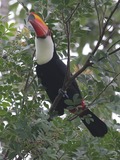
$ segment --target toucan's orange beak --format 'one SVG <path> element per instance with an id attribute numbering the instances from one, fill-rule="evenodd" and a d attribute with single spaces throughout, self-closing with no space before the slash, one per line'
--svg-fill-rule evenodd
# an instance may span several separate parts
<path id="1" fill-rule="evenodd" d="M 48 27 L 45 23 L 38 15 L 33 12 L 31 12 L 28 18 L 29 23 L 30 22 L 34 29 L 37 37 L 40 38 L 46 38 L 46 37 L 49 33 L 50 32 Z"/>

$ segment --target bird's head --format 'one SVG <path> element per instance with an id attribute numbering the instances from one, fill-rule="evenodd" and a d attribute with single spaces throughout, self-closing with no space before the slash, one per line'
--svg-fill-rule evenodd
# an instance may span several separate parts
<path id="1" fill-rule="evenodd" d="M 30 22 L 33 27 L 36 34 L 35 41 L 36 53 L 36 57 L 37 63 L 41 65 L 42 64 L 44 64 L 50 61 L 53 57 L 54 49 L 54 45 L 53 40 L 51 36 L 51 32 L 47 25 L 46 24 L 42 19 L 42 18 L 35 13 L 33 12 L 31 12 L 28 17 L 28 21 Z"/>
<path id="2" fill-rule="evenodd" d="M 48 27 L 42 19 L 42 18 L 35 13 L 33 12 L 31 12 L 28 17 L 28 21 L 30 22 L 33 27 L 35 31 L 37 39 L 38 38 L 46 38 L 49 34 L 50 36 L 50 31 Z"/>

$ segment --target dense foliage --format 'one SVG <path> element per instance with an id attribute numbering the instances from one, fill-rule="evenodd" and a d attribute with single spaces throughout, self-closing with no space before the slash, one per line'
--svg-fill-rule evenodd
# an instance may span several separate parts
<path id="1" fill-rule="evenodd" d="M 120 49 L 120 26 L 119 22 L 120 10 L 120 1 L 104 0 L 60 0 L 62 1 L 54 0 L 33 0 L 26 0 L 22 5 L 19 16 L 16 16 L 16 12 L 18 7 L 18 2 L 14 3 L 11 3 L 9 10 L 14 12 L 16 21 L 15 24 L 3 21 L 4 17 L 0 16 L 0 43 L 3 43 L 0 47 L 0 140 L 1 144 L 0 155 L 0 160 L 5 159 L 26 159 L 29 155 L 32 159 L 45 160 L 96 160 L 116 160 L 120 159 L 120 132 L 118 130 L 120 126 L 116 121 L 112 119 L 112 112 L 116 113 L 120 115 Z M 40 14 L 49 26 L 51 28 L 58 53 L 62 59 L 67 61 L 68 49 L 69 45 L 72 53 L 70 67 L 73 73 L 78 72 L 86 63 L 88 59 L 93 63 L 92 66 L 88 66 L 76 79 L 82 91 L 86 103 L 98 116 L 104 120 L 109 127 L 109 133 L 102 139 L 92 137 L 83 125 L 77 118 L 70 122 L 69 119 L 70 115 L 66 110 L 66 115 L 64 119 L 60 117 L 56 117 L 52 122 L 48 122 L 49 100 L 43 88 L 38 81 L 35 71 L 36 62 L 34 56 L 35 52 L 34 45 L 34 34 L 29 31 L 26 20 L 22 30 L 19 29 L 19 23 L 23 23 L 27 16 L 26 11 L 28 4 L 32 4 L 32 10 Z M 89 46 L 89 50 L 84 50 L 85 46 Z M 67 38 L 70 37 L 70 44 Z"/>

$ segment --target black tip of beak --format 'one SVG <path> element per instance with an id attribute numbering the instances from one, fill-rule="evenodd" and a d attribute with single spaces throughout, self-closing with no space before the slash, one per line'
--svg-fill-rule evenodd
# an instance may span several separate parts
<path id="1" fill-rule="evenodd" d="M 30 14 L 28 17 L 28 21 L 33 21 L 35 18 L 33 14 Z"/>

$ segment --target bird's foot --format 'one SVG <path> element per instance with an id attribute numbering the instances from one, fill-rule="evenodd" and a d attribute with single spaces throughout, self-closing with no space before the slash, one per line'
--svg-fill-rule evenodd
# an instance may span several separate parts
<path id="1" fill-rule="evenodd" d="M 64 97 L 69 98 L 69 97 L 66 90 L 65 92 L 64 90 L 60 88 L 58 92 L 60 95 L 61 93 L 64 98 L 66 98 Z"/>

